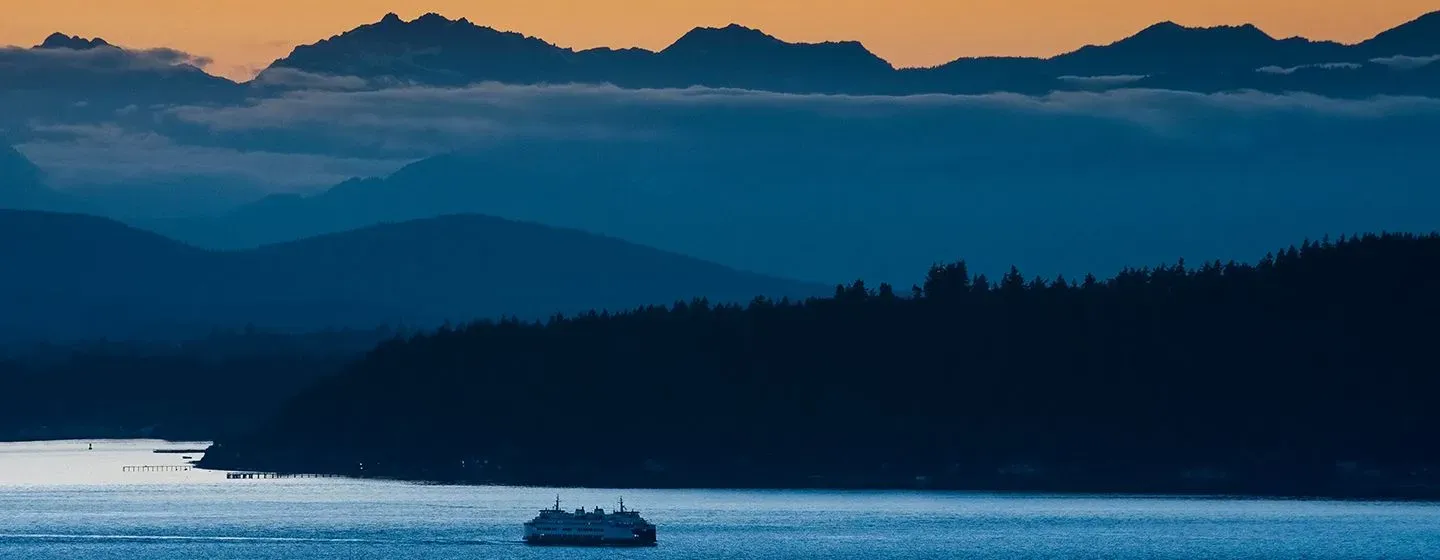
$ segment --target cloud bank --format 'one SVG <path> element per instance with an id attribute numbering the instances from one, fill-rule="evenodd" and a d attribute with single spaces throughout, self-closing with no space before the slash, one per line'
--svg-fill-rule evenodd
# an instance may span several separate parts
<path id="1" fill-rule="evenodd" d="M 169 184 L 187 181 L 201 182 L 214 179 L 263 186 L 274 192 L 308 191 L 322 185 L 332 185 L 349 178 L 385 174 L 403 165 L 409 160 L 384 160 L 318 156 L 300 153 L 284 153 L 182 144 L 155 132 L 127 130 L 114 125 L 56 125 L 37 127 L 43 138 L 17 146 L 28 159 L 47 170 L 53 185 L 62 189 L 78 186 Z"/>
<path id="2" fill-rule="evenodd" d="M 1107 89 L 1122 86 L 1143 80 L 1149 76 L 1143 75 L 1110 75 L 1106 76 L 1060 76 L 1056 79 L 1060 81 L 1070 83 L 1082 87 L 1104 88 Z"/>
<path id="3" fill-rule="evenodd" d="M 1038 273 L 1081 273 L 1176 258 L 1247 258 L 1300 237 L 1384 229 L 1440 229 L 1434 130 L 1440 129 L 1440 100 L 1420 97 L 1333 98 L 1248 92 L 1209 94 L 1139 89 L 1049 94 L 870 96 L 785 94 L 721 89 L 628 90 L 605 86 L 513 86 L 485 84 L 463 88 L 395 88 L 377 91 L 303 90 L 233 105 L 137 108 L 85 127 L 37 127 L 22 150 L 72 184 L 112 177 L 237 177 L 272 191 L 318 192 L 348 176 L 384 175 L 418 159 L 455 152 L 455 160 L 407 169 L 380 194 L 366 194 L 373 184 L 349 185 L 323 202 L 325 215 L 386 220 L 465 211 L 588 230 L 756 271 L 809 280 L 910 281 L 931 262 L 967 258 L 980 270 L 995 271 L 1014 263 Z"/>
<path id="4" fill-rule="evenodd" d="M 1425 56 L 1423 57 L 1400 55 L 1395 56 L 1372 59 L 1371 62 L 1387 66 L 1400 70 L 1412 70 L 1427 66 L 1440 60 L 1440 55 Z"/>
<path id="5" fill-rule="evenodd" d="M 1233 138 L 1270 134 L 1239 122 L 1257 118 L 1379 120 L 1434 111 L 1438 101 L 1426 98 L 1384 97 L 1362 100 L 1340 100 L 1305 94 L 1277 95 L 1253 92 L 1214 94 L 1134 89 L 1099 92 L 1059 92 L 1039 97 L 1015 94 L 880 96 L 811 95 L 700 88 L 657 90 L 630 90 L 606 86 L 515 86 L 488 84 L 465 88 L 400 88 L 362 92 L 303 91 L 239 106 L 217 107 L 187 106 L 164 110 L 161 121 L 192 134 L 329 154 L 383 153 L 400 157 L 414 157 L 535 138 L 562 138 L 600 141 L 728 138 L 727 134 L 753 134 L 752 141 L 831 133 L 864 142 L 868 137 L 888 142 L 924 132 L 927 146 L 960 147 L 985 139 L 983 131 L 1008 130 L 1007 135 L 1067 145 L 1069 137 L 1106 134 L 1122 128 L 1138 134 L 1207 143 L 1218 135 Z"/>
<path id="6" fill-rule="evenodd" d="M 116 47 L 105 46 L 89 49 L 0 47 L 0 74 L 10 73 L 23 74 L 78 70 L 100 71 L 168 70 L 178 66 L 191 66 L 197 68 L 205 68 L 213 63 L 213 59 L 170 48 L 138 49 L 124 49 Z"/>
<path id="7" fill-rule="evenodd" d="M 249 83 L 255 86 L 289 89 L 326 91 L 333 90 L 347 91 L 368 89 L 370 85 L 366 79 L 354 76 L 336 76 L 312 73 L 290 68 L 271 68 L 258 73 L 255 79 Z"/>
<path id="8" fill-rule="evenodd" d="M 1361 64 L 1345 62 L 1347 63 L 1334 63 L 1312 64 L 1290 67 L 1268 66 L 1257 69 L 1256 72 L 1273 74 L 1290 75 L 1300 70 L 1309 69 L 1334 70 L 1355 70 L 1363 67 Z"/>

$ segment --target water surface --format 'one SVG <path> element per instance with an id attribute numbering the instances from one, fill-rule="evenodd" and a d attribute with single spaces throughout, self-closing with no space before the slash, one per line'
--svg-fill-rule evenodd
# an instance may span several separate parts
<path id="1" fill-rule="evenodd" d="M 320 559 L 635 558 L 658 559 L 731 558 L 1159 559 L 1260 558 L 1353 559 L 1440 558 L 1440 507 L 1434 504 L 1136 497 L 1023 496 L 941 492 L 615 490 L 440 486 L 340 479 L 226 480 L 222 472 L 122 472 L 125 465 L 182 465 L 182 456 L 151 453 L 157 447 L 190 448 L 204 445 L 133 441 L 125 442 L 65 442 L 0 444 L 0 559 L 80 559 L 217 560 Z M 659 526 L 661 546 L 651 549 L 579 549 L 529 548 L 520 543 L 520 525 L 559 493 L 566 507 L 613 507 L 619 496 Z"/>

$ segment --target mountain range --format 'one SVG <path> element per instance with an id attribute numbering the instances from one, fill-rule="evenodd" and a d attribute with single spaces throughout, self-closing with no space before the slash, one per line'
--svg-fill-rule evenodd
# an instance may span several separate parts
<path id="1" fill-rule="evenodd" d="M 300 46 L 261 73 L 261 82 L 270 74 L 297 71 L 319 75 L 360 77 L 375 85 L 401 83 L 457 85 L 486 81 L 509 83 L 609 83 L 625 87 L 728 87 L 771 91 L 874 94 L 928 93 L 1037 92 L 1094 87 L 1096 78 L 1134 77 L 1134 81 L 1110 80 L 1109 84 L 1146 87 L 1206 78 L 1229 87 L 1285 89 L 1305 82 L 1283 80 L 1259 69 L 1333 65 L 1382 65 L 1386 57 L 1427 57 L 1440 54 L 1440 12 L 1432 13 L 1354 45 L 1296 38 L 1276 39 L 1253 25 L 1193 29 L 1165 21 L 1109 45 L 1091 45 L 1050 58 L 964 58 L 933 68 L 897 69 L 856 42 L 788 43 L 758 30 L 734 24 L 721 28 L 695 28 L 661 51 L 603 48 L 574 51 L 534 38 L 428 13 L 408 23 L 391 13 L 381 20 L 313 44 Z M 1399 93 L 1411 84 L 1403 80 L 1372 93 Z M 1343 91 L 1339 83 L 1316 86 Z"/>
<path id="2" fill-rule="evenodd" d="M 421 159 L 385 177 L 354 178 L 308 196 L 279 194 L 215 215 L 114 211 L 123 189 L 58 189 L 20 153 L 0 142 L 0 208 L 119 215 L 127 224 L 63 214 L 5 213 L 0 266 L 21 272 L 0 279 L 0 333 L 70 335 L 174 331 L 247 323 L 284 328 L 420 323 L 657 303 L 698 295 L 727 299 L 816 293 L 816 285 L 773 278 L 829 283 L 860 278 L 906 285 L 928 263 L 964 258 L 992 274 L 1012 264 L 1073 275 L 1182 254 L 1239 258 L 1290 238 L 1361 231 L 1433 229 L 1440 198 L 1433 189 L 1429 113 L 1370 107 L 1381 118 L 1315 120 L 1308 107 L 1274 113 L 1252 128 L 1244 110 L 1099 118 L 1063 108 L 1038 120 L 1002 101 L 934 113 L 887 105 L 881 118 L 825 118 L 753 100 L 774 97 L 748 94 L 745 111 L 701 104 L 668 114 L 647 105 L 644 124 L 664 123 L 663 141 L 533 137 Z M 167 106 L 244 108 L 301 88 L 375 89 L 398 85 L 455 86 L 486 81 L 513 83 L 611 83 L 628 88 L 708 86 L 785 92 L 902 93 L 1085 90 L 1152 88 L 1192 91 L 1256 89 L 1357 97 L 1386 93 L 1440 94 L 1440 17 L 1438 11 L 1354 45 L 1270 36 L 1252 25 L 1198 29 L 1163 22 L 1117 42 L 1047 58 L 971 58 L 928 69 L 897 69 L 856 42 L 793 44 L 747 27 L 696 28 L 659 53 L 638 49 L 565 49 L 538 39 L 431 14 L 407 22 L 394 15 L 294 51 L 245 84 L 205 74 L 203 58 L 167 49 L 132 50 L 105 41 L 55 33 L 33 48 L 0 49 L 0 125 L 7 143 L 35 123 L 157 122 Z M 230 138 L 190 122 L 189 141 L 219 151 L 325 151 L 326 137 L 234 133 Z M 214 192 L 218 182 L 177 180 L 151 190 L 162 194 Z M 577 262 L 602 284 L 559 285 Z M 639 128 L 634 113 L 603 125 Z"/>
<path id="3" fill-rule="evenodd" d="M 628 88 L 719 87 L 785 92 L 877 94 L 1020 92 L 1148 87 L 1211 91 L 1234 89 L 1300 91 L 1339 96 L 1440 93 L 1440 65 L 1430 64 L 1440 52 L 1440 12 L 1434 12 L 1353 45 L 1300 38 L 1276 38 L 1251 24 L 1197 29 L 1163 21 L 1108 45 L 1091 45 L 1049 58 L 966 57 L 932 68 L 896 68 L 857 42 L 792 43 L 741 25 L 695 28 L 658 53 L 638 48 L 574 50 L 518 33 L 503 31 L 430 13 L 408 22 L 393 14 L 319 42 L 298 46 L 243 85 L 200 71 L 206 60 L 169 49 L 126 51 L 98 38 L 88 39 L 56 33 L 32 49 L 0 49 L 0 97 L 33 102 L 86 100 L 114 107 L 137 102 L 234 102 L 248 95 L 265 95 L 305 88 L 373 89 L 399 85 L 455 86 L 488 81 L 517 84 L 608 83 Z M 59 51 L 86 52 L 84 57 L 41 56 Z"/>
<path id="4" fill-rule="evenodd" d="M 385 177 L 352 179 L 310 196 L 275 195 L 218 216 L 133 223 L 203 247 L 239 249 L 393 221 L 464 211 L 593 232 L 765 274 L 828 284 L 861 278 L 904 286 L 916 280 L 913 271 L 934 262 L 964 258 L 977 270 L 998 274 L 1012 264 L 1046 276 L 1077 274 L 1182 255 L 1239 258 L 1289 238 L 1361 231 L 1433 229 L 1440 200 L 1427 159 L 1433 116 L 1381 121 L 1317 121 L 1301 114 L 1268 118 L 1264 129 L 1244 123 L 1248 113 L 1211 118 L 1205 126 L 1229 130 L 1238 141 L 1216 142 L 1155 136 L 1148 129 L 1100 119 L 988 121 L 983 112 L 897 112 L 878 119 L 852 118 L 840 126 L 821 118 L 780 110 L 697 112 L 661 141 L 598 139 L 530 139 L 441 155 L 415 162 Z M 986 142 L 938 143 L 931 141 L 960 126 L 976 129 Z M 1000 129 L 993 123 L 1018 122 L 1025 126 Z"/>
<path id="5" fill-rule="evenodd" d="M 125 49 L 98 37 L 93 39 L 55 33 L 31 48 L 0 47 L 0 135 L 26 129 L 37 117 L 46 120 L 95 120 L 113 117 L 117 109 L 188 103 L 231 103 L 243 100 L 247 89 L 232 81 L 206 73 L 201 67 L 208 61 L 173 49 Z"/>
<path id="6" fill-rule="evenodd" d="M 825 293 L 826 288 L 735 271 L 718 265 L 591 234 L 475 215 L 453 215 L 402 223 L 385 224 L 243 251 L 206 251 L 103 218 L 59 213 L 0 210 L 0 261 L 5 268 L 0 287 L 0 338 L 61 340 L 80 337 L 149 338 L 159 336 L 184 337 L 248 325 L 281 330 L 314 330 L 382 325 L 434 326 L 448 320 L 459 322 L 505 316 L 536 320 L 558 312 L 572 313 L 595 309 L 623 309 L 708 296 L 716 301 L 748 301 L 757 296 L 804 298 Z"/>

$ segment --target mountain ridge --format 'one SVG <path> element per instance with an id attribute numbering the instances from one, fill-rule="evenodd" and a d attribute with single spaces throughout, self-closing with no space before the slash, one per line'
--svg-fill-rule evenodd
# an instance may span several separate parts
<path id="1" fill-rule="evenodd" d="M 1043 92 L 1069 88 L 1060 76 L 1138 75 L 1142 80 L 1154 77 L 1189 76 L 1238 75 L 1227 79 L 1241 87 L 1285 89 L 1293 83 L 1271 84 L 1274 78 L 1245 75 L 1264 67 L 1290 67 L 1344 63 L 1368 64 L 1373 58 L 1388 56 L 1428 56 L 1440 53 L 1440 12 L 1425 15 L 1355 44 L 1311 40 L 1303 37 L 1276 38 L 1252 24 L 1189 28 L 1171 21 L 1159 22 L 1109 44 L 1085 46 L 1049 57 L 966 57 L 928 68 L 898 68 L 856 41 L 790 42 L 742 24 L 693 28 L 661 50 L 599 48 L 575 50 L 534 37 L 429 13 L 407 23 L 394 14 L 309 45 L 301 45 L 260 74 L 283 68 L 324 75 L 353 75 L 381 83 L 403 82 L 449 86 L 488 81 L 507 83 L 610 83 L 623 87 L 731 87 L 788 92 L 878 94 L 939 93 L 974 93 L 990 91 Z M 1322 88 L 1343 90 L 1340 84 L 1324 84 Z"/>
<path id="2" fill-rule="evenodd" d="M 745 301 L 758 295 L 800 297 L 823 293 L 822 287 L 755 274 L 605 236 L 475 214 L 453 214 L 424 219 L 385 223 L 239 251 L 211 251 L 105 218 L 70 213 L 0 210 L 0 261 L 7 264 L 7 274 L 0 278 L 0 307 L 10 310 L 0 319 L 0 336 L 23 334 L 58 339 L 101 336 L 142 338 L 247 326 L 297 331 L 347 327 L 370 328 L 382 324 L 425 325 L 507 316 L 538 320 L 556 312 L 576 312 L 595 307 L 619 310 L 698 297 Z"/>
<path id="3" fill-rule="evenodd" d="M 63 194 L 49 188 L 46 184 L 44 172 L 15 148 L 8 145 L 0 144 L 0 209 L 59 210 L 73 208 L 76 202 Z"/>
<path id="4" fill-rule="evenodd" d="M 88 50 L 103 47 L 110 47 L 117 48 L 102 38 L 96 37 L 87 39 L 77 35 L 69 35 L 59 32 L 55 32 L 48 36 L 34 48 L 51 49 L 59 48 L 75 50 Z"/>
<path id="5" fill-rule="evenodd" d="M 1066 90 L 1123 87 L 1164 89 L 1182 87 L 1202 91 L 1249 89 L 1274 92 L 1301 91 L 1331 96 L 1440 95 L 1440 79 L 1376 63 L 1374 59 L 1399 56 L 1426 57 L 1440 54 L 1440 11 L 1428 13 L 1353 44 L 1294 37 L 1276 38 L 1253 24 L 1190 28 L 1171 21 L 1159 22 L 1110 43 L 1085 45 L 1050 57 L 962 57 L 933 67 L 898 68 L 856 41 L 790 42 L 735 22 L 721 27 L 695 27 L 658 52 L 640 48 L 568 48 L 531 35 L 479 25 L 465 18 L 451 20 L 433 11 L 407 22 L 395 13 L 309 44 L 298 45 L 246 83 L 190 83 L 185 98 L 239 98 L 246 90 L 273 93 L 312 87 L 314 82 L 290 79 L 289 72 L 364 79 L 361 87 L 376 89 L 400 85 L 460 86 L 482 82 L 523 84 L 606 83 L 628 88 L 726 87 L 794 93 L 885 94 L 1013 92 L 1035 94 Z M 1392 71 L 1356 86 L 1344 73 L 1300 78 L 1259 74 L 1260 68 L 1332 68 L 1337 64 L 1355 64 L 1379 71 Z M 48 49 L 94 50 L 102 45 L 128 52 L 103 40 L 54 33 L 40 45 Z M 1134 81 L 1084 84 L 1062 78 L 1136 76 Z M 153 77 L 126 84 L 126 89 L 154 89 Z"/>

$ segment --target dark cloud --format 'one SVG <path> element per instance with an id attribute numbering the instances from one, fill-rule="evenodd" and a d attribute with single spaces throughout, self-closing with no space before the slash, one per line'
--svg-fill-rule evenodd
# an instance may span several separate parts
<path id="1" fill-rule="evenodd" d="M 204 68 L 213 64 L 213 59 L 170 48 L 140 49 L 125 49 L 106 46 L 80 50 L 64 48 L 38 48 L 30 49 L 15 47 L 0 48 L 0 76 L 7 72 L 30 73 L 63 70 L 114 71 L 161 70 L 181 66 Z"/>
<path id="2" fill-rule="evenodd" d="M 274 68 L 259 72 L 257 76 L 251 83 L 255 85 L 291 89 L 327 91 L 334 90 L 346 91 L 367 89 L 370 85 L 368 81 L 363 78 L 352 76 L 335 76 L 311 73 L 300 70 L 287 68 Z"/>

